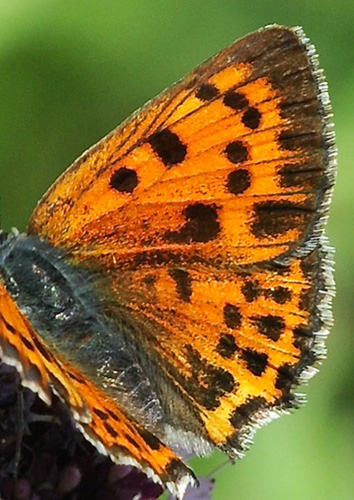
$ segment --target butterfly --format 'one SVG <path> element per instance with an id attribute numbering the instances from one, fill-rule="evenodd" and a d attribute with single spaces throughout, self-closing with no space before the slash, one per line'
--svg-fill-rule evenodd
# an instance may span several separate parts
<path id="1" fill-rule="evenodd" d="M 115 461 L 136 466 L 181 498 L 187 485 L 196 479 L 182 458 L 189 453 L 203 455 L 218 447 L 234 460 L 243 454 L 257 428 L 300 403 L 293 389 L 315 372 L 313 367 L 324 354 L 323 339 L 331 324 L 330 303 L 333 292 L 331 252 L 323 232 L 334 182 L 335 151 L 327 87 L 314 50 L 301 29 L 273 25 L 252 33 L 228 47 L 146 105 L 80 157 L 50 188 L 34 210 L 26 234 L 0 232 L 0 343 L 2 360 L 18 369 L 23 383 L 50 405 L 53 392 L 63 400 L 86 439 Z"/>

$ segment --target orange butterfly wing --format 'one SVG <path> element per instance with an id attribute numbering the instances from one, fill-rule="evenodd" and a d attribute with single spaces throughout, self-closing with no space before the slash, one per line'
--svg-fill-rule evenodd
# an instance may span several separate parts
<path id="1" fill-rule="evenodd" d="M 323 121 L 324 110 L 319 100 L 320 75 L 311 65 L 306 48 L 296 33 L 280 28 L 273 28 L 250 35 L 203 65 L 170 90 L 160 96 L 77 160 L 71 168 L 61 176 L 41 201 L 30 222 L 29 231 L 47 238 L 53 245 L 65 247 L 80 261 L 92 257 L 110 268 L 118 258 L 121 265 L 159 256 L 170 251 L 188 260 L 195 254 L 208 261 L 217 259 L 221 265 L 249 264 L 277 257 L 302 242 L 316 220 L 322 216 L 318 201 L 325 196 L 329 183 L 326 156 L 329 148 Z"/>
<path id="2" fill-rule="evenodd" d="M 184 490 L 188 482 L 193 482 L 190 471 L 183 464 L 174 453 L 135 421 L 127 416 L 120 410 L 115 401 L 110 398 L 81 374 L 79 370 L 48 350 L 41 339 L 18 309 L 16 304 L 0 282 L 0 347 L 1 359 L 8 364 L 16 367 L 21 375 L 24 385 L 34 391 L 49 405 L 52 390 L 67 403 L 75 420 L 87 439 L 93 443 L 101 453 L 109 454 L 113 459 L 123 463 L 133 464 L 143 469 L 149 476 L 170 486 L 171 491 L 177 494 Z"/>
<path id="3" fill-rule="evenodd" d="M 59 179 L 40 202 L 31 219 L 29 232 L 47 239 L 52 245 L 64 248 L 73 262 L 96 266 L 103 271 L 120 307 L 140 328 L 142 341 L 160 360 L 160 368 L 189 409 L 192 431 L 225 450 L 232 456 L 242 451 L 254 426 L 259 426 L 277 409 L 284 409 L 295 404 L 291 391 L 318 356 L 318 345 L 328 326 L 328 302 L 332 287 L 330 266 L 323 236 L 323 227 L 333 182 L 333 138 L 326 118 L 328 111 L 326 88 L 313 51 L 300 30 L 272 27 L 245 37 L 201 66 L 175 86 L 154 100 L 76 161 Z M 175 418 L 175 426 L 189 427 Z"/>
<path id="4" fill-rule="evenodd" d="M 153 269 L 147 266 L 131 272 L 116 273 L 121 286 L 116 286 L 118 299 L 152 339 L 161 357 L 161 368 L 190 402 L 191 407 L 203 424 L 202 432 L 206 438 L 233 457 L 242 453 L 246 447 L 251 426 L 264 422 L 278 410 L 285 410 L 299 403 L 289 390 L 307 377 L 303 369 L 314 364 L 323 350 L 322 335 L 328 327 L 328 321 L 320 316 L 320 310 L 328 307 L 328 296 L 323 296 L 322 278 L 328 264 L 321 253 L 314 249 L 308 256 L 295 258 L 285 265 L 273 265 L 235 271 L 223 270 L 198 264 L 189 266 L 163 266 Z M 329 280 L 325 287 L 332 286 Z"/>

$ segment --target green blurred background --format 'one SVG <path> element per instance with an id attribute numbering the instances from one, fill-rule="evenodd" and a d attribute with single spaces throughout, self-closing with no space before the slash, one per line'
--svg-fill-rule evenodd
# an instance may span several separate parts
<path id="1" fill-rule="evenodd" d="M 37 200 L 58 175 L 84 150 L 114 127 L 140 105 L 189 71 L 197 64 L 237 38 L 269 23 L 301 25 L 316 46 L 328 80 L 335 118 L 339 156 L 339 175 L 328 230 L 332 244 L 336 247 L 336 269 L 337 295 L 334 306 L 335 325 L 328 341 L 328 358 L 306 391 L 309 403 L 293 415 L 281 418 L 258 432 L 254 444 L 246 457 L 234 466 L 227 465 L 218 474 L 214 499 L 261 500 L 318 499 L 354 499 L 354 390 L 353 379 L 354 269 L 352 262 L 354 242 L 353 213 L 354 76 L 354 0 L 298 0 L 293 2 L 256 0 L 179 0 L 99 0 L 0 0 L 0 189 L 2 200 L 2 225 L 5 230 L 15 226 L 23 230 Z M 211 458 L 197 461 L 195 466 L 198 473 L 209 473 L 225 459 L 219 454 Z"/>

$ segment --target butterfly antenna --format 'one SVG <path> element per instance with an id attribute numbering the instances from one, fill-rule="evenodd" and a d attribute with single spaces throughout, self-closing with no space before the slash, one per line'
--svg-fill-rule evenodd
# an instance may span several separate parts
<path id="1" fill-rule="evenodd" d="M 213 469 L 212 472 L 209 473 L 207 477 L 211 479 L 214 479 L 215 477 L 225 466 L 230 464 L 230 460 L 229 459 L 225 459 L 224 461 Z"/>

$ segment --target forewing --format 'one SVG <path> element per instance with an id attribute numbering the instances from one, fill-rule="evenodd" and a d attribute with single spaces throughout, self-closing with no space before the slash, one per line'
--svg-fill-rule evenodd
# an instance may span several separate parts
<path id="1" fill-rule="evenodd" d="M 217 262 L 221 266 L 244 265 L 274 258 L 302 245 L 322 216 L 321 207 L 332 180 L 328 171 L 329 137 L 324 127 L 325 95 L 320 73 L 316 70 L 314 56 L 301 32 L 279 27 L 272 27 L 247 36 L 198 68 L 174 87 L 154 100 L 77 161 L 54 185 L 40 202 L 31 219 L 29 232 L 45 237 L 55 246 L 66 247 L 77 261 L 93 259 L 107 268 L 117 265 L 131 267 L 147 262 L 154 264 L 171 258 L 189 261 Z"/>

